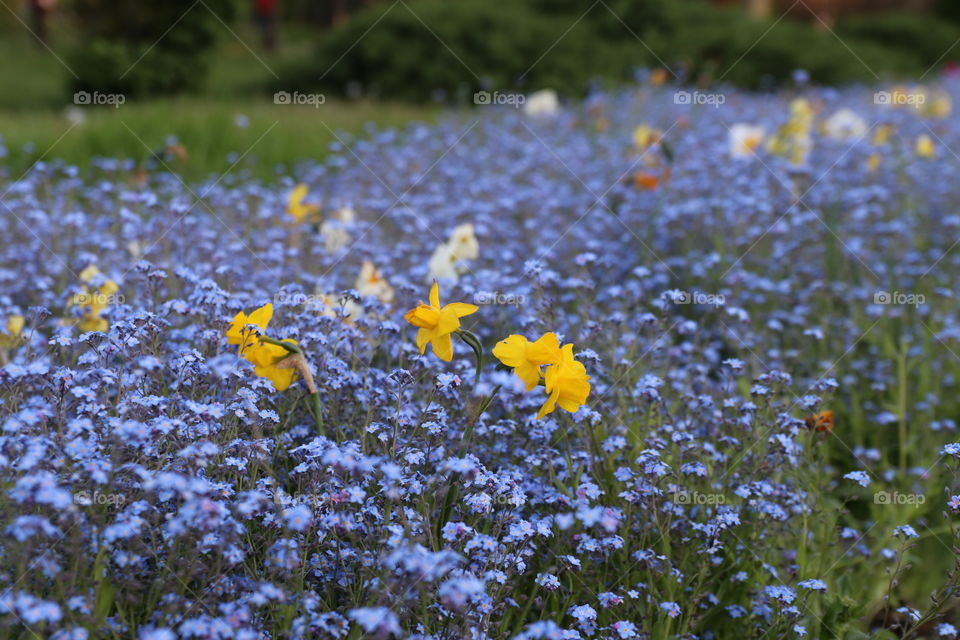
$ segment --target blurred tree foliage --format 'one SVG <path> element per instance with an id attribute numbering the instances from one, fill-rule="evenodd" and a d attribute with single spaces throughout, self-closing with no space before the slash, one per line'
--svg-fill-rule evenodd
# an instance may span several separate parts
<path id="1" fill-rule="evenodd" d="M 409 11 L 404 4 L 382 3 L 359 13 L 346 24 L 321 36 L 318 54 L 287 75 L 288 88 L 314 88 L 333 93 L 358 94 L 417 101 L 464 98 L 481 89 L 528 91 L 548 87 L 570 94 L 581 94 L 599 83 L 609 85 L 630 80 L 637 69 L 667 65 L 686 81 L 706 83 L 720 81 L 753 88 L 784 82 L 796 69 L 805 69 L 816 82 L 831 84 L 876 80 L 876 76 L 919 75 L 935 64 L 960 36 L 958 26 L 930 14 L 874 14 L 840 21 L 834 34 L 811 23 L 794 20 L 756 20 L 737 8 L 718 8 L 702 0 L 608 0 L 594 5 L 577 0 L 514 0 L 508 4 L 486 0 L 407 0 Z"/>
<path id="2" fill-rule="evenodd" d="M 65 7 L 74 15 L 80 43 L 69 55 L 69 64 L 79 78 L 75 79 L 73 89 L 125 94 L 129 96 L 168 94 L 195 89 L 202 84 L 208 65 L 208 53 L 217 38 L 227 31 L 222 23 L 229 23 L 235 15 L 236 0 L 166 0 L 151 2 L 125 2 L 113 0 L 70 0 Z"/>

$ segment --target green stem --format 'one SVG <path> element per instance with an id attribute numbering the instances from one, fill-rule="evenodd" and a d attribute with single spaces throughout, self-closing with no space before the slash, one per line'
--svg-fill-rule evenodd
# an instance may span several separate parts
<path id="1" fill-rule="evenodd" d="M 297 345 L 290 342 L 282 341 L 267 337 L 263 335 L 259 337 L 260 342 L 283 347 L 291 354 L 303 354 L 302 350 Z"/>

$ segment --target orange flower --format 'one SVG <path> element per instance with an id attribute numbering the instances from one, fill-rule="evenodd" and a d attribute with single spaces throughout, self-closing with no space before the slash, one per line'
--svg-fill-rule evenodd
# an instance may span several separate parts
<path id="1" fill-rule="evenodd" d="M 834 426 L 834 412 L 831 410 L 827 410 L 806 418 L 805 421 L 807 428 L 819 432 L 825 432 L 832 433 Z"/>

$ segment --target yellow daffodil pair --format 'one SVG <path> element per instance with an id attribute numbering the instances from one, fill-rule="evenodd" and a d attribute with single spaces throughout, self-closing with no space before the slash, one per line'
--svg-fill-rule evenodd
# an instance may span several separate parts
<path id="1" fill-rule="evenodd" d="M 514 334 L 499 342 L 493 350 L 493 354 L 505 365 L 513 369 L 515 374 L 523 381 L 528 392 L 539 385 L 542 378 L 548 397 L 536 416 L 542 418 L 554 411 L 557 405 L 570 412 L 576 412 L 586 401 L 591 389 L 585 366 L 574 358 L 572 344 L 566 344 L 562 348 L 556 335 L 550 331 L 534 342 L 530 342 L 525 336 Z"/>
<path id="2" fill-rule="evenodd" d="M 542 418 L 555 410 L 557 406 L 574 413 L 585 403 L 590 391 L 589 377 L 583 364 L 574 358 L 572 344 L 561 346 L 555 333 L 547 333 L 535 342 L 529 342 L 525 336 L 512 335 L 497 344 L 492 353 L 504 364 L 513 369 L 529 391 L 543 382 L 548 398 L 538 413 L 538 418 Z M 453 355 L 452 334 L 457 333 L 478 352 L 478 372 L 479 376 L 480 347 L 474 335 L 460 329 L 460 318 L 477 312 L 478 306 L 464 303 L 451 303 L 441 307 L 438 285 L 436 281 L 431 288 L 428 303 L 422 302 L 405 314 L 406 321 L 418 328 L 416 343 L 421 354 L 425 353 L 427 344 L 431 345 L 437 356 L 444 361 L 450 361 Z"/>
<path id="3" fill-rule="evenodd" d="M 112 298 L 119 290 L 118 285 L 112 280 L 107 278 L 98 286 L 91 285 L 94 279 L 102 273 L 95 265 L 90 265 L 78 275 L 84 283 L 79 293 L 75 294 L 72 300 L 73 305 L 83 308 L 84 312 L 78 324 L 79 328 L 83 331 L 98 331 L 105 332 L 109 327 L 109 322 L 99 314 L 109 306 Z"/>
<path id="4" fill-rule="evenodd" d="M 261 335 L 265 332 L 273 314 L 273 305 L 268 303 L 248 315 L 241 311 L 233 319 L 227 332 L 228 344 L 238 345 L 238 354 L 254 364 L 256 375 L 270 380 L 277 391 L 284 391 L 292 384 L 297 374 L 296 368 L 276 366 L 290 355 L 289 351 L 282 346 L 261 341 Z M 296 341 L 287 339 L 282 341 L 297 346 Z"/>

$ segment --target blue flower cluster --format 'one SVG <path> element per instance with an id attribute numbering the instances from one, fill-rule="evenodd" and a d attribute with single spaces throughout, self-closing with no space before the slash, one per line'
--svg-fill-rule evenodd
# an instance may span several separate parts
<path id="1" fill-rule="evenodd" d="M 538 114 L 488 107 L 432 124 L 338 136 L 323 159 L 267 185 L 235 172 L 190 186 L 168 172 L 139 177 L 131 163 L 100 158 L 89 171 L 50 161 L 3 181 L 0 265 L 0 628 L 4 637 L 176 639 L 401 638 L 424 640 L 854 637 L 884 629 L 900 635 L 956 637 L 958 573 L 950 562 L 960 502 L 957 381 L 960 328 L 956 307 L 960 189 L 950 177 L 960 164 L 960 126 L 946 115 L 959 84 L 946 78 L 939 87 L 888 88 L 886 102 L 872 89 L 798 89 L 775 96 L 727 92 L 723 101 L 678 101 L 670 87 L 643 86 Z M 402 315 L 418 303 L 440 268 L 444 298 L 480 306 L 461 323 L 488 347 L 511 332 L 535 337 L 550 331 L 575 344 L 593 385 L 586 406 L 536 419 L 542 400 L 509 371 L 486 366 L 475 383 L 473 355 L 459 343 L 450 363 L 420 352 Z M 321 402 L 322 436 L 302 380 L 280 393 L 226 342 L 231 318 L 272 302 L 271 337 L 296 340 L 309 362 Z M 288 216 L 288 194 L 301 182 L 320 213 Z M 898 107 L 898 96 L 922 94 L 925 100 Z"/>

